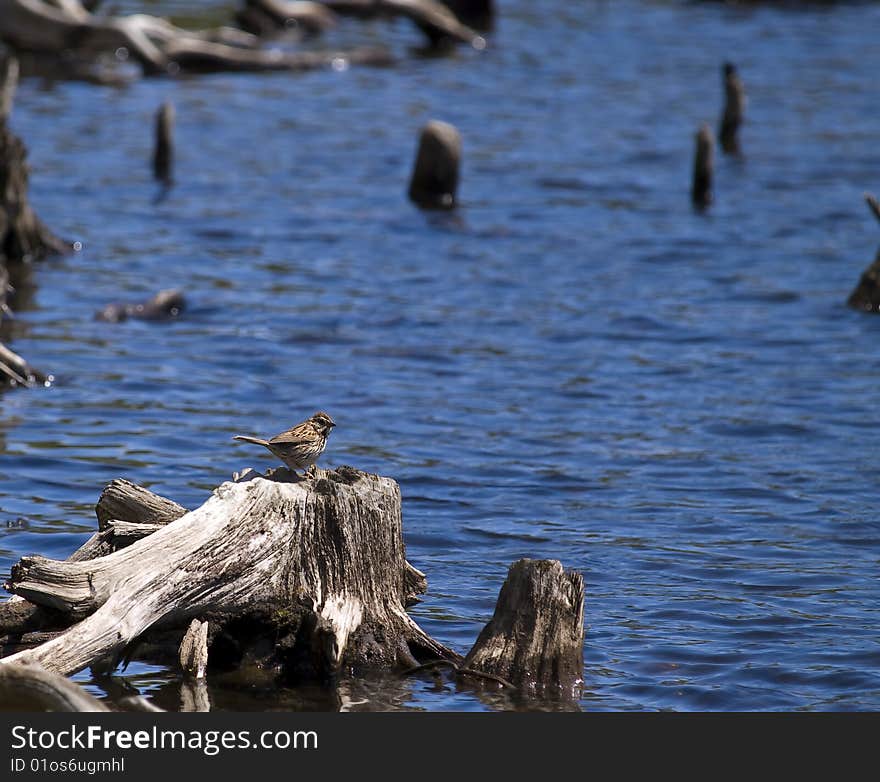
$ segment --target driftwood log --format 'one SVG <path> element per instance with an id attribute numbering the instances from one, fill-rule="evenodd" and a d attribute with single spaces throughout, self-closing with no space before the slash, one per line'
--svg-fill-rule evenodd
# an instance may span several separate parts
<path id="1" fill-rule="evenodd" d="M 191 511 L 126 481 L 114 481 L 103 493 L 96 509 L 101 529 L 65 563 L 30 555 L 15 566 L 6 588 L 17 596 L 0 605 L 0 641 L 13 639 L 0 666 L 34 662 L 51 673 L 70 674 L 87 666 L 110 671 L 121 657 L 165 646 L 164 662 L 174 659 L 189 678 L 183 708 L 195 710 L 210 708 L 203 680 L 213 670 L 258 670 L 278 682 L 323 681 L 371 671 L 409 672 L 439 662 L 491 681 L 505 681 L 529 691 L 570 691 L 575 667 L 571 646 L 582 623 L 582 583 L 556 563 L 529 563 L 522 581 L 540 584 L 531 591 L 506 586 L 491 624 L 493 638 L 513 627 L 504 677 L 495 674 L 485 630 L 464 667 L 464 658 L 428 636 L 404 610 L 427 587 L 424 575 L 404 559 L 400 489 L 393 480 L 342 466 L 334 471 L 319 470 L 299 480 L 283 467 L 264 477 L 250 470 L 219 487 L 202 507 Z M 29 637 L 40 645 L 22 649 Z"/>
<path id="2" fill-rule="evenodd" d="M 418 147 L 408 190 L 409 199 L 423 209 L 454 209 L 456 204 L 462 149 L 460 134 L 456 127 L 448 123 L 432 119 L 421 130 Z"/>
<path id="3" fill-rule="evenodd" d="M 692 203 L 696 209 L 701 210 L 707 208 L 713 201 L 714 144 L 714 137 L 711 129 L 708 124 L 703 124 L 695 135 L 695 147 L 691 194 Z"/>
<path id="4" fill-rule="evenodd" d="M 258 35 L 269 35 L 284 30 L 296 29 L 308 34 L 316 34 L 335 26 L 338 15 L 365 19 L 384 18 L 409 18 L 426 36 L 433 47 L 449 42 L 465 43 L 479 49 L 485 48 L 485 41 L 479 34 L 462 22 L 450 8 L 437 0 L 321 0 L 317 2 L 306 2 L 302 0 L 246 0 L 245 6 L 237 13 L 236 20 L 245 30 Z"/>
<path id="5" fill-rule="evenodd" d="M 351 63 L 388 64 L 388 53 L 374 48 L 348 52 L 291 52 L 265 48 L 259 38 L 230 26 L 201 31 L 191 31 L 180 28 L 159 17 L 142 14 L 119 16 L 93 14 L 78 0 L 0 0 L 0 40 L 17 51 L 69 57 L 71 53 L 87 58 L 96 58 L 100 53 L 111 52 L 130 57 L 148 74 L 175 74 L 182 70 L 201 71 L 255 71 L 298 70 L 327 67 L 340 57 Z"/>
<path id="6" fill-rule="evenodd" d="M 172 320 L 180 315 L 186 307 L 186 301 L 182 291 L 175 289 L 167 289 L 160 292 L 144 302 L 130 303 L 112 303 L 107 305 L 95 314 L 95 320 L 110 322 L 121 322 L 131 318 L 135 319 L 156 321 L 163 320 Z"/>

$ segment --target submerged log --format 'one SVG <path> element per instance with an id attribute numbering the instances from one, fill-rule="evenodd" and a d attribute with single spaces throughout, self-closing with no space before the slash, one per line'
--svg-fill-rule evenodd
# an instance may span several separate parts
<path id="1" fill-rule="evenodd" d="M 121 322 L 131 318 L 156 321 L 174 319 L 182 313 L 186 305 L 186 301 L 182 291 L 175 289 L 162 290 L 147 301 L 138 303 L 111 303 L 95 314 L 95 320 L 109 322 Z"/>
<path id="2" fill-rule="evenodd" d="M 449 123 L 433 120 L 425 125 L 421 132 L 416 158 L 409 186 L 409 198 L 420 207 L 426 209 L 451 209 L 455 208 L 461 157 L 461 139 L 458 130 Z"/>
<path id="3" fill-rule="evenodd" d="M 399 487 L 393 480 L 342 467 L 334 471 L 318 470 L 306 480 L 288 482 L 257 477 L 243 482 L 222 484 L 205 504 L 129 547 L 88 562 L 59 562 L 39 557 L 25 557 L 15 568 L 6 588 L 36 604 L 49 606 L 80 622 L 41 646 L 4 658 L 1 662 L 31 661 L 66 675 L 109 658 L 116 659 L 128 644 L 154 626 L 184 625 L 194 618 L 210 618 L 213 635 L 210 653 L 227 659 L 247 656 L 246 640 L 261 632 L 277 641 L 271 651 L 275 669 L 295 677 L 325 678 L 341 671 L 405 668 L 425 659 L 460 659 L 457 654 L 430 638 L 404 611 L 409 589 L 402 537 Z"/>
<path id="4" fill-rule="evenodd" d="M 524 690 L 545 695 L 573 696 L 582 682 L 583 668 L 583 618 L 584 586 L 582 576 L 572 571 L 565 571 L 560 561 L 522 559 L 511 565 L 505 582 L 501 589 L 493 617 L 484 628 L 464 662 L 464 667 L 502 678 Z"/>
<path id="5" fill-rule="evenodd" d="M 38 666 L 12 664 L 0 666 L 0 710 L 31 712 L 108 712 L 110 709 L 74 683 L 59 675 L 45 670 Z"/>
<path id="6" fill-rule="evenodd" d="M 69 252 L 70 245 L 54 236 L 42 223 L 31 208 L 28 199 L 28 168 L 26 163 L 27 151 L 22 141 L 9 130 L 6 120 L 9 111 L 18 70 L 17 64 L 13 57 L 0 60 L 0 83 L 3 95 L 0 101 L 4 106 L 4 113 L 0 118 L 0 261 L 9 264 L 38 259 L 50 254 Z"/>

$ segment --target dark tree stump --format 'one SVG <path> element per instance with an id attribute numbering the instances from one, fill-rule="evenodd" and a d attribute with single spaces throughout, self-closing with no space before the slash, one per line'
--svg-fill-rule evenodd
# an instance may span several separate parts
<path id="1" fill-rule="evenodd" d="M 713 199 L 712 187 L 713 183 L 714 157 L 714 140 L 712 132 L 708 125 L 704 123 L 695 136 L 695 150 L 691 196 L 695 208 L 704 209 L 710 205 Z"/>
<path id="2" fill-rule="evenodd" d="M 507 578 L 500 592 L 493 617 L 484 628 L 464 662 L 464 667 L 503 678 L 520 688 L 537 694 L 574 696 L 582 681 L 583 671 L 583 616 L 584 586 L 582 577 L 573 571 L 565 571 L 559 561 L 522 559 L 511 565 Z"/>
<path id="3" fill-rule="evenodd" d="M 875 260 L 863 273 L 857 285 L 850 295 L 847 301 L 848 306 L 861 311 L 875 313 L 880 313 L 880 250 L 878 250 Z M 873 215 L 880 221 L 880 204 L 872 194 L 865 193 L 865 201 Z"/>
<path id="4" fill-rule="evenodd" d="M 36 216 L 28 203 L 28 168 L 26 162 L 27 151 L 22 141 L 9 130 L 6 119 L 14 92 L 18 69 L 14 58 L 6 58 L 0 62 L 0 130 L 0 259 L 7 264 L 39 259 L 47 255 L 66 252 L 71 249 L 69 244 L 54 236 Z"/>
<path id="5" fill-rule="evenodd" d="M 745 107 L 745 90 L 736 68 L 732 63 L 725 63 L 722 70 L 724 82 L 725 96 L 724 107 L 719 127 L 719 139 L 722 150 L 725 154 L 736 155 L 740 153 L 740 147 L 738 133 L 743 120 Z"/>

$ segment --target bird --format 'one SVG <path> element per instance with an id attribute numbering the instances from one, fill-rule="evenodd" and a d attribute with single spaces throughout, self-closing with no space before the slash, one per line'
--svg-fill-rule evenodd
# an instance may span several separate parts
<path id="1" fill-rule="evenodd" d="M 252 443 L 263 446 L 279 459 L 294 472 L 311 467 L 325 449 L 327 438 L 336 424 L 326 412 L 318 411 L 309 418 L 268 440 L 237 434 L 233 439 Z"/>

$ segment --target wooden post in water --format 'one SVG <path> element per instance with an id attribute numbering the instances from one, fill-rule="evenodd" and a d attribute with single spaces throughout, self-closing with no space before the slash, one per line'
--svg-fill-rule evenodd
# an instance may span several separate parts
<path id="1" fill-rule="evenodd" d="M 714 139 L 711 129 L 707 124 L 703 124 L 695 136 L 695 152 L 692 189 L 692 202 L 696 208 L 703 209 L 709 206 L 713 199 L 712 187 L 714 163 Z"/>
<path id="2" fill-rule="evenodd" d="M 560 561 L 522 559 L 512 564 L 500 592 L 492 619 L 484 628 L 463 664 L 467 668 L 500 677 L 524 691 L 546 695 L 575 696 L 583 678 L 583 649 L 584 585 L 582 576 L 574 571 L 565 571 Z"/>
<path id="3" fill-rule="evenodd" d="M 433 120 L 425 125 L 422 129 L 415 163 L 409 187 L 409 198 L 423 209 L 450 209 L 455 208 L 461 156 L 461 139 L 458 130 L 449 123 Z"/>
<path id="4" fill-rule="evenodd" d="M 155 142 L 153 160 L 153 168 L 155 178 L 166 185 L 171 184 L 173 179 L 173 160 L 174 156 L 173 133 L 175 114 L 173 105 L 169 102 L 164 102 L 156 114 L 155 133 Z"/>
<path id="5" fill-rule="evenodd" d="M 14 568 L 6 589 L 19 596 L 0 604 L 0 647 L 9 655 L 0 659 L 0 671 L 26 662 L 65 676 L 90 665 L 111 670 L 120 656 L 142 644 L 167 658 L 173 654 L 187 678 L 183 710 L 204 710 L 210 704 L 204 682 L 212 664 L 276 676 L 281 681 L 324 680 L 373 672 L 409 673 L 436 666 L 449 666 L 469 681 L 487 681 L 492 686 L 511 684 L 525 695 L 574 696 L 582 677 L 583 577 L 550 560 L 522 560 L 511 565 L 491 622 L 484 628 L 463 666 L 462 657 L 426 634 L 404 611 L 416 593 L 425 592 L 425 576 L 406 562 L 403 544 L 400 489 L 394 480 L 343 466 L 332 471 L 318 469 L 303 479 L 280 467 L 264 477 L 248 470 L 220 486 L 202 506 L 191 511 L 126 481 L 114 481 L 103 493 L 95 510 L 102 529 L 65 562 L 27 555 Z"/>
<path id="6" fill-rule="evenodd" d="M 719 129 L 719 139 L 723 153 L 737 155 L 740 151 L 738 132 L 744 116 L 745 100 L 745 93 L 743 83 L 739 76 L 735 65 L 727 61 L 722 69 L 725 93 L 725 102 Z"/>

